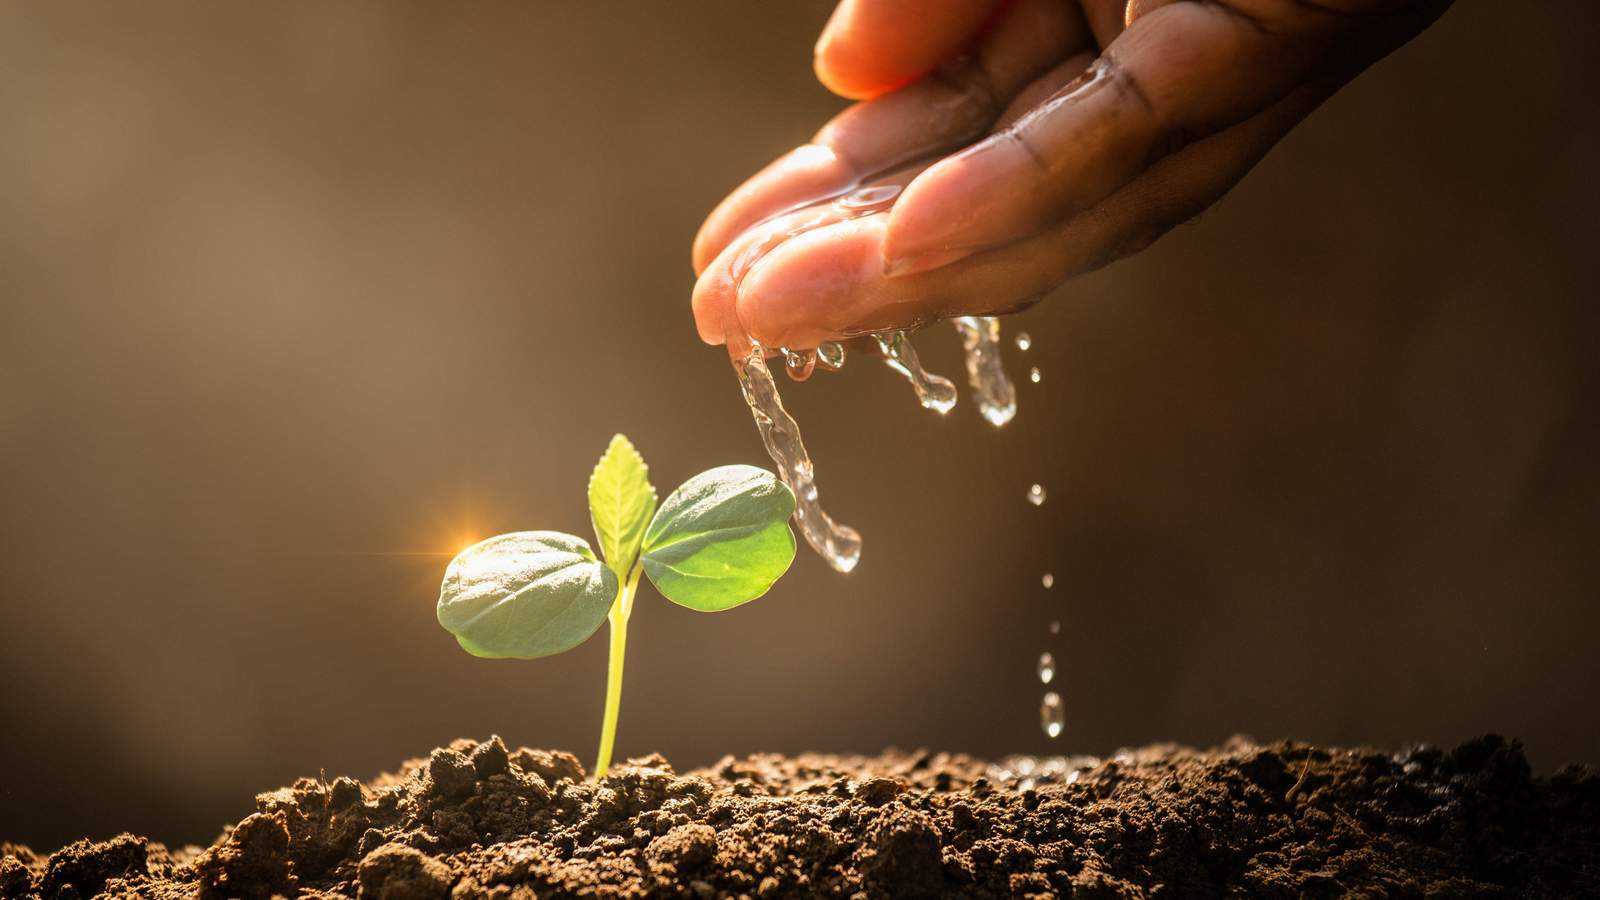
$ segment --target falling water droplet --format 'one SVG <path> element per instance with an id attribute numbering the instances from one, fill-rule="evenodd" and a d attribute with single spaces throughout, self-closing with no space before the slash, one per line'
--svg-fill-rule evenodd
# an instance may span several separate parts
<path id="1" fill-rule="evenodd" d="M 918 399 L 923 407 L 936 411 L 942 415 L 948 413 L 957 403 L 957 392 L 953 383 L 945 378 L 929 373 L 923 368 L 915 349 L 904 331 L 897 330 L 874 335 L 888 365 L 906 377 L 911 383 Z"/>
<path id="2" fill-rule="evenodd" d="M 1029 377 L 1030 381 L 1036 384 L 1041 382 L 1041 374 L 1038 367 L 1032 367 L 1030 370 Z"/>
<path id="3" fill-rule="evenodd" d="M 1049 624 L 1049 632 L 1053 635 L 1059 634 L 1061 629 L 1061 623 L 1057 620 L 1052 620 Z"/>
<path id="4" fill-rule="evenodd" d="M 817 362 L 817 353 L 813 350 L 794 351 L 787 348 L 780 348 L 785 360 L 786 371 L 792 380 L 802 382 L 808 379 L 813 372 Z"/>
<path id="5" fill-rule="evenodd" d="M 766 449 L 777 467 L 779 476 L 790 486 L 796 497 L 795 521 L 808 542 L 837 571 L 850 572 L 860 560 L 861 538 L 854 529 L 836 522 L 821 508 L 814 480 L 814 469 L 795 421 L 785 410 L 760 346 L 752 343 L 747 356 L 733 360 L 742 392 L 756 422 Z"/>
<path id="6" fill-rule="evenodd" d="M 1055 580 L 1053 574 L 1047 572 L 1042 575 L 1041 582 L 1045 589 L 1049 589 L 1053 587 Z"/>
<path id="7" fill-rule="evenodd" d="M 1049 684 L 1054 678 L 1056 671 L 1056 662 L 1054 656 L 1049 652 L 1044 652 L 1039 656 L 1037 671 L 1039 679 L 1043 684 Z"/>
<path id="8" fill-rule="evenodd" d="M 840 342 L 829 342 L 821 343 L 816 350 L 818 362 L 826 368 L 836 371 L 842 368 L 845 362 L 846 353 L 845 348 Z"/>
<path id="9" fill-rule="evenodd" d="M 1040 708 L 1041 723 L 1044 733 L 1052 739 L 1059 737 L 1063 730 L 1064 724 L 1064 715 L 1061 698 L 1055 691 L 1045 693 Z"/>
<path id="10" fill-rule="evenodd" d="M 1034 484 L 1029 488 L 1026 496 L 1029 503 L 1035 506 L 1040 506 L 1045 502 L 1046 496 L 1046 490 L 1039 484 Z"/>
<path id="11" fill-rule="evenodd" d="M 1018 350 L 1026 352 L 1031 348 L 1032 344 L 1031 336 L 1026 331 L 1020 331 L 1015 335 L 1014 342 Z"/>
<path id="12" fill-rule="evenodd" d="M 961 338 L 965 355 L 965 366 L 976 404 L 982 416 L 996 427 L 1005 425 L 1015 416 L 1017 408 L 1015 388 L 1004 371 L 1000 350 L 1000 328 L 996 317 L 958 317 L 953 322 Z"/>

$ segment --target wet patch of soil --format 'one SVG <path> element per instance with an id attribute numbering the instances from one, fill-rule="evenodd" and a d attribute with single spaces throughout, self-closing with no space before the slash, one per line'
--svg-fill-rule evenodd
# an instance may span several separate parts
<path id="1" fill-rule="evenodd" d="M 212 847 L 175 850 L 127 834 L 99 844 L 81 840 L 48 856 L 0 843 L 0 898 L 117 896 L 178 897 L 518 898 L 549 897 L 1328 897 L 1600 896 L 1600 777 L 1576 767 L 1535 779 L 1518 745 L 1490 735 L 1448 751 L 1422 747 L 1398 754 L 1234 740 L 1211 752 L 1156 745 L 1106 759 L 1014 757 L 992 764 L 961 755 L 889 752 L 875 757 L 757 755 L 678 775 L 660 756 L 632 760 L 595 785 L 569 754 L 461 740 L 372 781 L 306 779 L 257 797 L 257 812 L 227 829 Z"/>

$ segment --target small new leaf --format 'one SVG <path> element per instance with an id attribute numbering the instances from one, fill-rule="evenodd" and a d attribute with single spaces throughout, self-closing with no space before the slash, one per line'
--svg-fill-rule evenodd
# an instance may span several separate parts
<path id="1" fill-rule="evenodd" d="M 584 539 L 558 532 L 538 531 L 505 534 L 490 538 L 461 551 L 446 568 L 437 608 L 438 620 L 470 654 L 491 658 L 535 658 L 563 652 L 584 641 L 600 627 L 618 593 L 618 580 L 614 573 L 597 559 Z"/>
<path id="2" fill-rule="evenodd" d="M 768 471 L 742 464 L 714 468 L 691 479 L 669 495 L 644 533 L 642 569 L 663 595 L 682 606 L 701 611 L 721 611 L 744 603 L 763 595 L 791 564 L 797 547 L 787 521 L 796 506 L 792 491 Z"/>
<path id="3" fill-rule="evenodd" d="M 618 579 L 626 580 L 636 560 L 646 527 L 656 509 L 657 495 L 648 478 L 648 468 L 642 457 L 624 435 L 616 434 L 592 472 L 588 487 L 588 497 L 593 527 L 606 563 Z"/>

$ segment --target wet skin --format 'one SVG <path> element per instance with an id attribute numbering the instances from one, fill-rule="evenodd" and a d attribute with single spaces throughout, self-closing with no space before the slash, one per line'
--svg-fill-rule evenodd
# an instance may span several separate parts
<path id="1" fill-rule="evenodd" d="M 1301 119 L 1355 75 L 1420 32 L 1449 6 L 1450 0 L 1009 0 L 842 0 L 816 46 L 818 78 L 837 94 L 860 101 L 834 118 L 812 139 L 754 175 L 714 208 L 695 239 L 693 309 L 700 338 L 714 345 L 748 336 L 768 347 L 812 348 L 821 342 L 950 316 L 996 314 L 1020 309 L 1065 280 L 1137 251 L 1216 201 Z M 865 187 L 894 196 L 866 213 L 849 208 L 849 193 Z"/>

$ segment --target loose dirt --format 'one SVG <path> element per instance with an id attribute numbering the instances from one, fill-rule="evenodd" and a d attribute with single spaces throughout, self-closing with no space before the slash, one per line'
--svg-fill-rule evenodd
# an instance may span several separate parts
<path id="1" fill-rule="evenodd" d="M 462 740 L 371 781 L 305 779 L 257 798 L 257 812 L 227 829 L 211 847 L 176 850 L 127 834 L 99 844 L 82 840 L 47 856 L 0 843 L 0 898 L 41 896 L 458 898 L 631 897 L 1467 897 L 1600 896 L 1600 777 L 1576 767 L 1535 779 L 1518 745 L 1489 735 L 1448 751 L 1422 747 L 1398 754 L 1234 740 L 1210 752 L 1160 744 L 1103 759 L 1014 757 L 992 764 L 957 754 L 888 752 L 876 757 L 757 755 L 678 775 L 659 755 L 630 761 L 594 786 L 571 755 Z"/>

